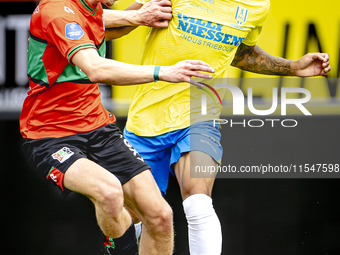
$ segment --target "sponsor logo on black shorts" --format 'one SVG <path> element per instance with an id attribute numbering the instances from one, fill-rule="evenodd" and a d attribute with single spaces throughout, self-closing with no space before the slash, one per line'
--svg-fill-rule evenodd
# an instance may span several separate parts
<path id="1" fill-rule="evenodd" d="M 58 160 L 61 163 L 65 162 L 68 159 L 75 153 L 73 152 L 67 147 L 63 147 L 62 149 L 56 152 L 51 155 L 53 158 L 54 159 Z"/>
<path id="2" fill-rule="evenodd" d="M 144 162 L 144 160 L 136 150 L 130 143 L 131 142 L 127 141 L 121 134 L 120 138 L 123 138 L 124 143 L 129 149 L 137 159 L 143 162 Z"/>

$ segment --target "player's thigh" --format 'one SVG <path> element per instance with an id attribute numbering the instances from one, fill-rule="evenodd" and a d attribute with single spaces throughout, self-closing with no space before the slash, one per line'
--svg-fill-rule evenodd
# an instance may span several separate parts
<path id="1" fill-rule="evenodd" d="M 65 173 L 64 180 L 64 186 L 68 189 L 84 195 L 92 199 L 98 200 L 105 199 L 108 197 L 115 197 L 118 199 L 123 196 L 121 184 L 118 179 L 111 173 L 99 165 L 92 161 L 88 159 L 84 158 L 80 158 L 72 164 L 69 168 Z"/>
<path id="2" fill-rule="evenodd" d="M 150 171 L 147 170 L 135 176 L 129 181 L 123 185 L 125 203 L 128 207 L 132 209 L 139 219 L 143 221 L 144 224 L 147 224 L 154 219 L 161 217 L 163 217 L 165 213 L 167 215 L 164 217 L 172 217 L 172 211 L 170 207 L 162 196 L 160 191 Z"/>
<path id="3" fill-rule="evenodd" d="M 196 194 L 205 194 L 211 196 L 212 191 L 215 179 L 215 171 L 214 173 L 210 171 L 197 174 L 196 170 L 196 166 L 200 166 L 201 170 L 202 168 L 209 169 L 209 167 L 216 165 L 216 163 L 211 156 L 203 152 L 199 151 L 192 151 L 182 155 L 174 167 L 174 171 L 181 191 L 182 199 L 185 200 L 188 196 Z"/>
<path id="4" fill-rule="evenodd" d="M 172 154 L 171 163 L 180 187 L 182 196 L 183 199 L 194 194 L 205 194 L 211 196 L 212 189 L 214 182 L 216 171 L 211 171 L 216 169 L 218 162 L 221 162 L 223 151 L 223 149 L 220 143 L 221 136 L 217 127 L 214 127 L 213 122 L 207 121 L 209 122 L 200 122 L 193 125 L 188 128 L 189 132 L 183 133 L 183 135 L 172 149 Z"/>

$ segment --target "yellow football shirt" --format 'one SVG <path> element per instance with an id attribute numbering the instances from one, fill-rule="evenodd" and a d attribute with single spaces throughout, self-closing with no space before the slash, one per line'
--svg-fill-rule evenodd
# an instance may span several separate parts
<path id="1" fill-rule="evenodd" d="M 227 71 L 241 42 L 249 46 L 256 44 L 269 10 L 270 0 L 172 0 L 172 11 L 173 17 L 168 28 L 160 29 L 150 28 L 142 53 L 141 64 L 146 65 L 152 64 L 162 66 L 172 65 L 182 60 L 203 60 L 216 70 L 211 81 L 203 81 L 213 86 L 222 78 L 227 78 Z M 128 115 L 127 130 L 141 136 L 155 136 L 185 128 L 197 122 L 217 119 L 221 111 L 221 106 L 215 103 L 211 97 L 207 96 L 207 105 L 208 111 L 206 115 L 201 115 L 201 94 L 206 92 L 187 83 L 172 83 L 160 81 L 137 86 L 133 95 Z M 222 99 L 225 93 L 225 89 L 216 90 Z M 148 0 L 138 0 L 142 3 Z"/>

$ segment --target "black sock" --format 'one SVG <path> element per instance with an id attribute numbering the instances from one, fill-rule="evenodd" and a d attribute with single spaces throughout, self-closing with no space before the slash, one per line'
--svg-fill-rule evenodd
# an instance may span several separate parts
<path id="1" fill-rule="evenodd" d="M 138 251 L 137 240 L 136 240 L 134 224 L 132 223 L 130 226 L 122 236 L 118 238 L 113 238 L 104 236 L 104 245 L 107 249 L 110 254 L 113 255 L 138 255 Z"/>

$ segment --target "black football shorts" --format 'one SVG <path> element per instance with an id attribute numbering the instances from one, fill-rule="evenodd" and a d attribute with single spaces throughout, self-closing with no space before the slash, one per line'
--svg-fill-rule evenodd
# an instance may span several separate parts
<path id="1" fill-rule="evenodd" d="M 29 165 L 39 173 L 43 177 L 51 181 L 61 189 L 64 196 L 70 193 L 63 185 L 63 181 L 64 175 L 68 168 L 77 160 L 81 158 L 86 158 L 98 164 L 116 176 L 120 181 L 122 185 L 129 181 L 131 178 L 145 170 L 150 169 L 150 167 L 132 146 L 123 136 L 120 130 L 114 124 L 110 124 L 90 132 L 68 136 L 60 138 L 25 139 L 22 147 L 24 153 L 28 160 Z"/>

